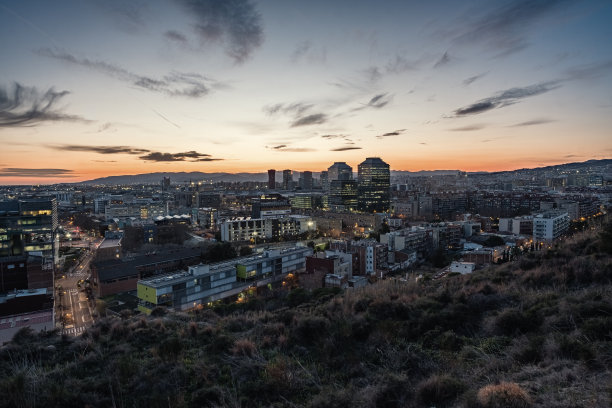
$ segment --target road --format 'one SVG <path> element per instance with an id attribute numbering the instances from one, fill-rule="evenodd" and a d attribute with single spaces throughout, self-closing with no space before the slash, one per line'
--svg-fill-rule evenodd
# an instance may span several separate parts
<path id="1" fill-rule="evenodd" d="M 56 323 L 62 334 L 77 336 L 81 334 L 86 328 L 91 326 L 94 321 L 93 317 L 94 303 L 88 299 L 85 289 L 84 281 L 90 277 L 90 265 L 101 240 L 91 240 L 91 250 L 72 268 L 56 280 L 56 287 L 58 291 L 56 314 Z"/>

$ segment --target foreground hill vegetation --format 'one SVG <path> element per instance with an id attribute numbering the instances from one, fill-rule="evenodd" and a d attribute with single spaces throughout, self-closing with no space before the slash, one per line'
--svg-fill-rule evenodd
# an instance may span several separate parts
<path id="1" fill-rule="evenodd" d="M 548 251 L 525 255 L 517 261 L 473 273 L 420 283 L 387 280 L 363 289 L 342 292 L 320 290 L 310 293 L 297 288 L 287 296 L 183 314 L 170 314 L 156 309 L 156 316 L 129 316 L 103 318 L 79 338 L 19 331 L 12 342 L 0 349 L 0 406 L 23 407 L 45 406 L 82 407 L 269 407 L 451 407 L 486 408 L 495 407 L 611 407 L 612 331 L 612 226 L 581 234 Z"/>

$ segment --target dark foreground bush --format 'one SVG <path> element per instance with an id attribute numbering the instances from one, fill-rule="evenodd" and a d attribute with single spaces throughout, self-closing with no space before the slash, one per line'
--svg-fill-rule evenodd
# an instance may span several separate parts
<path id="1" fill-rule="evenodd" d="M 447 375 L 435 375 L 417 385 L 417 394 L 420 401 L 429 406 L 433 405 L 440 406 L 447 406 L 465 390 L 465 385 L 460 381 Z"/>

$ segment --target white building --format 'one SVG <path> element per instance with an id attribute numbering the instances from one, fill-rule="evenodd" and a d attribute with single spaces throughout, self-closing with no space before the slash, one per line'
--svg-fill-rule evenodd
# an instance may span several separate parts
<path id="1" fill-rule="evenodd" d="M 287 217 L 271 218 L 244 219 L 228 220 L 224 221 L 220 224 L 221 240 L 230 242 L 243 241 L 259 238 L 271 238 L 275 236 L 281 237 L 285 236 L 298 235 L 302 233 L 316 230 L 316 223 L 311 217 L 296 215 L 292 215 Z"/>
<path id="2" fill-rule="evenodd" d="M 457 273 L 466 274 L 471 273 L 475 270 L 476 264 L 472 262 L 461 262 L 453 261 L 451 264 L 450 268 L 450 272 L 453 273 Z"/>
<path id="3" fill-rule="evenodd" d="M 548 211 L 546 212 L 535 215 L 533 221 L 533 238 L 534 242 L 551 242 L 557 239 L 568 230 L 570 221 L 568 213 L 564 211 Z"/>

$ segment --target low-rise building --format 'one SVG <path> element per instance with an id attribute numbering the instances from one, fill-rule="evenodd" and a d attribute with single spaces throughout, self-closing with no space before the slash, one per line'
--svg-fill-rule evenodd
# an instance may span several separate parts
<path id="1" fill-rule="evenodd" d="M 450 266 L 450 271 L 451 273 L 455 273 L 466 274 L 471 273 L 475 270 L 476 266 L 477 265 L 473 262 L 463 262 L 453 261 Z"/>
<path id="2" fill-rule="evenodd" d="M 166 306 L 176 310 L 188 310 L 218 300 L 235 295 L 253 286 L 257 287 L 281 280 L 290 273 L 305 269 L 306 257 L 313 251 L 307 247 L 291 247 L 291 248 L 267 250 L 260 254 L 235 259 L 213 264 L 202 264 L 190 266 L 187 271 L 179 271 L 163 276 L 157 276 L 138 281 L 137 292 L 140 301 L 139 310 L 149 314 L 156 306 Z"/>

